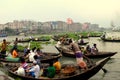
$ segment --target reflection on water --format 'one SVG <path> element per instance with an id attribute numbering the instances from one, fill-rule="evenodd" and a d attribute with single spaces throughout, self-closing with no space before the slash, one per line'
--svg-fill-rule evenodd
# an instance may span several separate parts
<path id="1" fill-rule="evenodd" d="M 75 64 L 76 63 L 76 59 L 74 58 L 64 57 L 64 56 L 60 58 L 60 62 L 63 64 Z"/>
<path id="2" fill-rule="evenodd" d="M 94 42 L 95 43 L 96 43 L 99 50 L 100 51 L 112 51 L 119 52 L 115 55 L 113 56 L 112 57 L 104 67 L 106 70 L 107 68 L 107 73 L 105 73 L 101 70 L 94 76 L 89 79 L 90 80 L 120 80 L 120 76 L 119 78 L 120 74 L 120 70 L 119 65 L 120 67 L 120 60 L 119 62 L 120 58 L 120 43 L 111 42 L 113 43 L 109 42 L 104 42 L 101 40 L 99 39 L 101 38 L 88 38 L 90 39 L 86 39 L 84 40 L 89 41 L 89 45 L 92 46 Z M 71 63 L 75 63 L 77 61 L 73 58 L 61 57 L 63 58 L 60 58 L 61 63 L 64 64 L 69 63 L 67 64 Z M 54 46 L 55 45 L 43 45 L 44 48 L 42 49 L 43 51 L 54 52 L 58 52 Z M 13 40 L 15 39 L 14 37 Z M 93 61 L 95 60 L 94 58 Z"/>

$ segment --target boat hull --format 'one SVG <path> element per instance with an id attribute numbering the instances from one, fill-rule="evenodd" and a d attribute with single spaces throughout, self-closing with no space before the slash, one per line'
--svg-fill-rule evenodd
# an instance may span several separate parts
<path id="1" fill-rule="evenodd" d="M 101 70 L 104 65 L 109 61 L 110 57 L 106 57 L 108 58 L 105 58 L 95 63 L 96 64 L 87 70 L 74 75 L 66 76 L 64 76 L 56 78 L 49 78 L 41 77 L 38 79 L 30 77 L 25 76 L 21 76 L 16 74 L 9 69 L 9 67 L 6 67 L 9 73 L 13 76 L 21 78 L 23 80 L 68 80 L 72 79 L 77 80 L 87 80 L 93 76 L 100 70 Z"/>
<path id="2" fill-rule="evenodd" d="M 103 51 L 99 52 L 95 54 L 90 53 L 88 54 L 84 54 L 86 57 L 91 58 L 101 58 L 110 57 L 118 53 L 116 52 L 101 52 Z M 70 51 L 72 52 L 69 52 L 62 50 L 59 48 L 55 46 L 58 51 L 62 53 L 63 56 L 70 57 L 74 57 L 75 58 L 76 57 L 74 53 L 75 52 Z"/>

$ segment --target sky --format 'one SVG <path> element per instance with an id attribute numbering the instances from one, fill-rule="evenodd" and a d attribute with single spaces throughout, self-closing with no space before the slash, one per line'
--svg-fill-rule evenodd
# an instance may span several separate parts
<path id="1" fill-rule="evenodd" d="M 115 25 L 118 26 L 120 25 L 120 0 L 0 0 L 0 24 L 5 24 L 3 23 L 11 22 L 14 20 L 30 20 L 43 22 L 50 21 L 65 21 L 68 19 L 66 18 L 70 18 L 74 21 L 72 22 L 77 22 L 82 23 L 89 22 L 93 24 L 99 24 L 100 27 L 110 27 L 111 21 L 114 22 Z"/>

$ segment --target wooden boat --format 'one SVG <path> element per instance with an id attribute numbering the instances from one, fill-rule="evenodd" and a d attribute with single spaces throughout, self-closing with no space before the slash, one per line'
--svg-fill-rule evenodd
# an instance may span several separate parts
<path id="1" fill-rule="evenodd" d="M 80 38 L 89 38 L 89 36 L 83 36 Z"/>
<path id="2" fill-rule="evenodd" d="M 64 37 L 65 39 L 68 38 L 68 35 L 53 35 L 51 38 L 55 41 L 59 41 L 60 39 L 60 38 Z"/>
<path id="3" fill-rule="evenodd" d="M 111 39 L 103 38 L 101 37 L 102 40 L 106 42 L 120 42 L 120 39 Z"/>
<path id="4" fill-rule="evenodd" d="M 90 58 L 102 58 L 110 56 L 108 57 L 110 57 L 118 53 L 116 52 L 101 52 L 103 51 L 99 52 L 95 54 L 86 54 L 84 55 Z"/>
<path id="5" fill-rule="evenodd" d="M 50 38 L 39 37 L 37 38 L 33 38 L 32 41 L 50 41 Z"/>
<path id="6" fill-rule="evenodd" d="M 82 80 L 87 80 L 96 74 L 99 70 L 104 69 L 102 67 L 109 61 L 110 57 L 106 57 L 108 58 L 105 58 L 95 63 L 95 64 L 88 68 L 88 70 L 82 70 L 77 66 L 73 66 L 72 71 L 64 72 L 65 68 L 66 67 L 62 67 L 62 71 L 61 69 L 60 73 L 56 74 L 54 78 L 50 78 L 41 76 L 38 78 L 29 77 L 26 75 L 27 76 L 22 76 L 15 73 L 14 72 L 12 69 L 14 69 L 14 66 L 10 64 L 7 64 L 7 66 L 5 66 L 6 70 L 10 73 L 10 76 L 13 76 L 19 78 L 23 80 L 79 80 L 77 79 Z"/>
<path id="7" fill-rule="evenodd" d="M 116 39 L 106 38 L 106 31 L 105 34 L 104 32 L 102 36 L 100 36 L 101 40 L 105 41 L 106 42 L 120 42 L 120 39 Z"/>
<path id="8" fill-rule="evenodd" d="M 90 42 L 86 42 L 82 43 L 78 43 L 78 45 L 85 45 L 89 43 Z"/>
<path id="9" fill-rule="evenodd" d="M 32 41 L 50 41 L 50 39 L 41 39 L 37 38 L 39 39 L 32 39 L 22 40 L 18 40 L 19 43 L 24 43 Z"/>
<path id="10" fill-rule="evenodd" d="M 102 35 L 91 35 L 88 37 L 100 37 Z"/>
<path id="11" fill-rule="evenodd" d="M 55 41 L 59 41 L 59 38 L 52 37 L 53 40 Z"/>
<path id="12" fill-rule="evenodd" d="M 57 36 L 56 35 L 52 36 L 52 39 L 55 41 L 59 41 L 60 37 L 61 36 Z"/>
<path id="13" fill-rule="evenodd" d="M 53 53 L 47 52 L 43 52 L 44 56 L 42 56 L 41 63 L 49 63 L 47 62 L 52 61 L 61 57 L 63 55 L 60 53 Z M 0 58 L 0 61 L 3 62 L 8 62 L 19 63 L 19 61 L 20 63 L 19 58 L 10 58 L 10 56 L 8 60 L 8 58 L 6 59 L 7 58 L 4 59 Z M 30 63 L 32 62 L 26 61 Z M 21 54 L 22 54 L 22 53 L 21 52 Z"/>
<path id="14" fill-rule="evenodd" d="M 89 58 L 103 58 L 115 55 L 117 52 L 101 52 L 103 51 L 99 52 L 95 54 L 89 53 L 91 54 L 83 54 Z M 66 51 L 59 48 L 55 46 L 55 47 L 58 51 L 62 53 L 63 56 L 70 57 L 75 57 L 75 55 L 73 51 Z"/>
<path id="15" fill-rule="evenodd" d="M 32 39 L 28 39 L 26 40 L 18 40 L 18 43 L 24 43 L 32 41 L 30 40 Z"/>

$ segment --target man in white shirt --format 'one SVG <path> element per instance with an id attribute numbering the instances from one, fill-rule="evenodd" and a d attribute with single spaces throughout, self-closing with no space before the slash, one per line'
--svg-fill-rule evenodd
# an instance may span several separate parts
<path id="1" fill-rule="evenodd" d="M 33 65 L 28 71 L 32 77 L 39 78 L 40 72 L 40 67 L 35 60 L 34 62 L 33 60 Z"/>
<path id="2" fill-rule="evenodd" d="M 30 62 L 31 62 L 35 61 L 34 56 L 36 55 L 35 50 L 37 48 L 33 48 L 28 54 L 26 57 L 27 59 L 28 57 Z"/>

